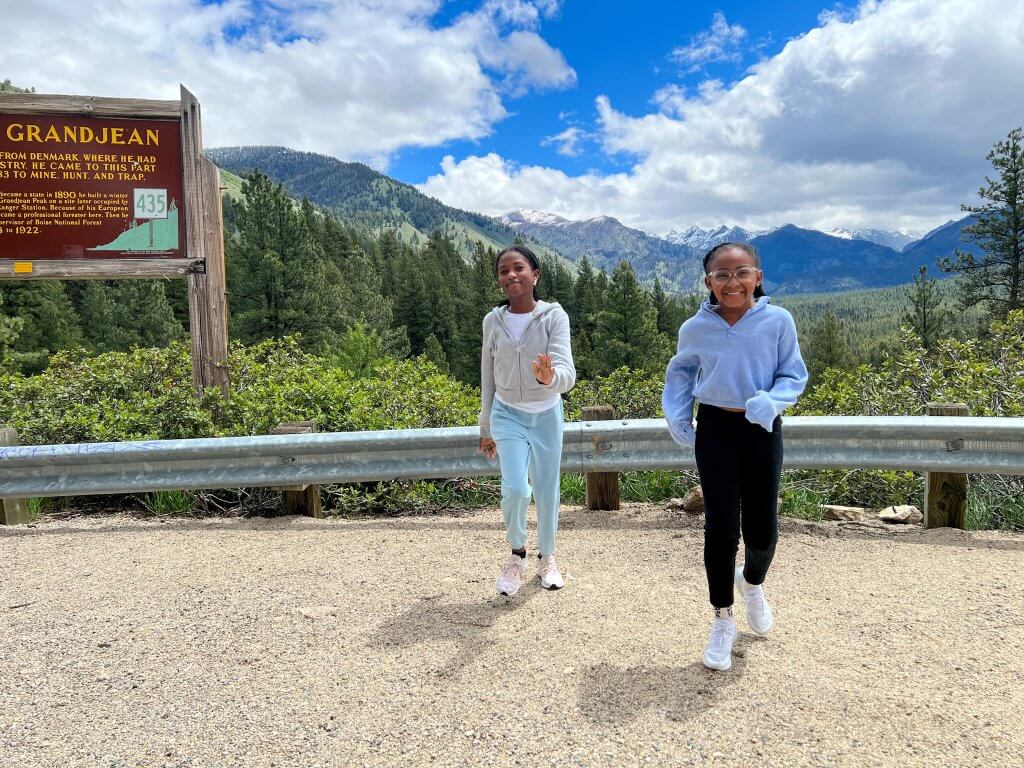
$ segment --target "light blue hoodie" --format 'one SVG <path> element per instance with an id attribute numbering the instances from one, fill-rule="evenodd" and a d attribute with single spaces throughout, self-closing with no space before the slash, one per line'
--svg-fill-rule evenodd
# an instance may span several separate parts
<path id="1" fill-rule="evenodd" d="M 677 352 L 668 364 L 662 404 L 671 435 L 680 444 L 693 446 L 696 434 L 692 425 L 694 401 L 721 407 L 745 409 L 747 420 L 770 432 L 776 415 L 795 403 L 807 383 L 807 370 L 801 357 L 794 320 L 785 309 L 768 304 L 771 298 L 764 296 L 731 327 L 705 299 L 695 315 L 680 327 Z"/>

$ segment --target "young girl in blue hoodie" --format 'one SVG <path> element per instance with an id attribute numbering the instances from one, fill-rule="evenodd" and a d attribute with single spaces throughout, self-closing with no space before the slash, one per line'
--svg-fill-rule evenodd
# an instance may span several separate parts
<path id="1" fill-rule="evenodd" d="M 808 380 L 792 317 L 785 309 L 771 305 L 762 288 L 763 275 L 756 249 L 744 243 L 722 243 L 704 256 L 705 283 L 712 293 L 697 312 L 680 327 L 677 352 L 668 365 L 662 403 L 670 433 L 677 442 L 694 448 L 705 507 L 704 561 L 714 617 L 710 638 L 703 655 L 703 665 L 716 670 L 729 670 L 736 629 L 733 619 L 734 584 L 743 598 L 748 626 L 758 635 L 768 634 L 774 619 L 762 585 L 775 551 L 778 536 L 777 503 L 783 455 L 781 411 L 794 404 Z M 745 547 L 744 565 L 736 568 L 736 557 L 741 531 Z M 692 425 L 694 400 L 698 401 L 696 430 Z"/>
<path id="2" fill-rule="evenodd" d="M 531 495 L 535 497 L 538 522 L 538 576 L 544 589 L 558 589 L 565 584 L 555 560 L 555 536 L 558 528 L 560 469 L 563 434 L 563 415 L 561 395 L 573 387 L 576 375 L 572 355 L 568 316 L 558 303 L 541 301 L 535 292 L 541 269 L 536 255 L 526 246 L 515 245 L 500 253 L 496 262 L 497 280 L 507 299 L 484 318 L 481 363 L 480 449 L 489 459 L 499 458 L 501 474 L 501 501 L 510 552 L 495 581 L 498 593 L 513 596 L 524 582 L 527 569 L 526 550 L 526 514 Z"/>

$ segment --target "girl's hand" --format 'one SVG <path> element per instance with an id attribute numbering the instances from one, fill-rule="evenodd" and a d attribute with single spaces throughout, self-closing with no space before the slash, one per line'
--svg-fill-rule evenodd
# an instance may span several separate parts
<path id="1" fill-rule="evenodd" d="M 554 377 L 554 371 L 551 362 L 551 358 L 549 354 L 542 353 L 538 355 L 538 360 L 531 363 L 534 376 L 542 384 L 547 385 L 551 383 Z"/>
<path id="2" fill-rule="evenodd" d="M 479 449 L 488 460 L 493 460 L 497 454 L 497 447 L 493 438 L 481 438 L 479 441 Z"/>

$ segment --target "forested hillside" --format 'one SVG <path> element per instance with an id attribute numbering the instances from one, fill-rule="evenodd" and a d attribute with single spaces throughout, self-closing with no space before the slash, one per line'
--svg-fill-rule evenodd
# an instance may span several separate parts
<path id="1" fill-rule="evenodd" d="M 493 218 L 447 206 L 412 187 L 382 174 L 361 163 L 345 162 L 332 157 L 280 147 L 227 147 L 210 149 L 206 152 L 221 168 L 239 176 L 247 176 L 257 169 L 282 185 L 289 194 L 297 199 L 307 198 L 315 204 L 342 217 L 349 225 L 375 233 L 391 230 L 401 241 L 420 247 L 435 231 L 445 234 L 465 256 L 471 255 L 478 241 L 486 247 L 500 249 L 515 241 L 518 233 Z M 555 253 L 539 243 L 530 243 L 549 258 Z"/>

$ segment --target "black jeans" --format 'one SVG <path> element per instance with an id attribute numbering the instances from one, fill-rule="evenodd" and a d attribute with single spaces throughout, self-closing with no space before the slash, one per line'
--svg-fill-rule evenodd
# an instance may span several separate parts
<path id="1" fill-rule="evenodd" d="M 776 417 L 771 433 L 747 421 L 744 413 L 731 412 L 700 403 L 697 415 L 695 454 L 705 504 L 705 534 L 704 557 L 711 603 L 716 609 L 733 605 L 733 585 L 736 557 L 741 530 L 745 547 L 744 579 L 755 586 L 763 582 L 774 555 L 778 536 L 778 517 L 777 502 L 783 455 L 781 418 Z"/>

